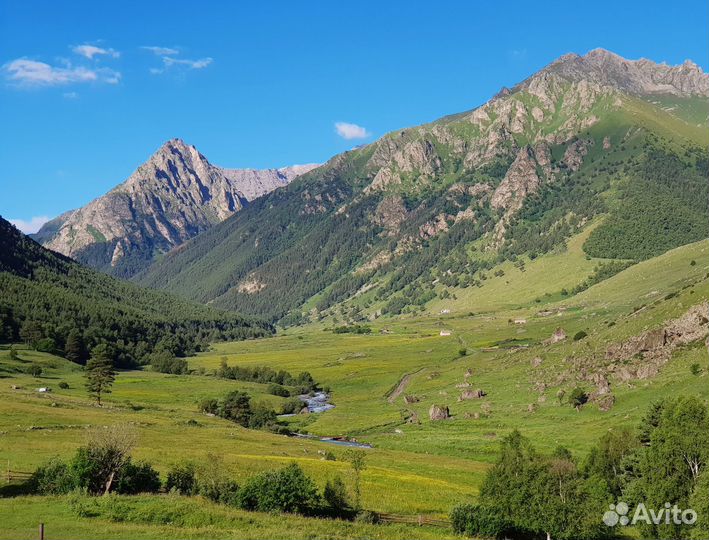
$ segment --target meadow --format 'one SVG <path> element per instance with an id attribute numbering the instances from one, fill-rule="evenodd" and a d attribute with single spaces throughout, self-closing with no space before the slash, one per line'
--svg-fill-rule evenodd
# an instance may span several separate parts
<path id="1" fill-rule="evenodd" d="M 577 411 L 556 393 L 570 390 L 577 382 L 571 377 L 559 381 L 557 375 L 567 373 L 572 360 L 603 353 L 608 346 L 653 328 L 709 298 L 706 285 L 708 240 L 689 245 L 633 266 L 575 296 L 564 297 L 559 290 L 575 286 L 596 264 L 581 254 L 582 237 L 576 237 L 565 252 L 527 262 L 524 272 L 509 264 L 503 275 L 446 302 L 432 302 L 424 315 L 374 320 L 371 334 L 334 334 L 326 322 L 279 332 L 276 337 L 214 344 L 209 351 L 188 359 L 191 375 L 167 375 L 146 369 L 119 372 L 103 407 L 97 407 L 85 392 L 83 368 L 56 356 L 18 347 L 19 360 L 11 360 L 8 348 L 0 350 L 0 463 L 14 471 L 31 471 L 53 456 L 69 457 L 84 441 L 87 427 L 128 423 L 139 435 L 133 458 L 149 460 L 163 475 L 171 465 L 187 460 L 202 462 L 218 461 L 238 483 L 261 471 L 296 462 L 322 486 L 338 472 L 351 484 L 350 467 L 338 445 L 243 428 L 228 421 L 200 413 L 197 405 L 203 398 L 217 398 L 239 389 L 277 409 L 283 399 L 267 393 L 267 385 L 216 378 L 212 373 L 225 358 L 229 365 L 266 366 L 291 372 L 309 371 L 318 383 L 331 389 L 331 411 L 284 418 L 295 430 L 320 436 L 346 436 L 370 444 L 362 479 L 363 507 L 378 512 L 445 517 L 455 504 L 474 500 L 486 470 L 496 457 L 500 439 L 514 429 L 522 430 L 545 453 L 562 444 L 581 460 L 605 431 L 636 425 L 650 403 L 664 396 L 695 395 L 707 400 L 707 352 L 703 343 L 678 349 L 656 377 L 611 386 L 617 402 L 607 413 L 590 403 Z M 68 496 L 0 499 L 0 538 L 34 538 L 38 522 L 45 522 L 53 538 L 123 537 L 144 538 L 272 537 L 311 538 L 440 538 L 453 534 L 446 528 L 367 524 L 245 512 L 207 502 L 168 495 L 108 498 L 109 503 Z M 459 401 L 460 385 L 469 369 L 472 388 L 485 390 L 485 398 Z M 449 406 L 451 419 L 430 422 L 427 411 L 433 404 Z M 542 343 L 560 326 L 570 338 L 557 344 Z M 43 367 L 40 378 L 24 373 L 32 363 Z M 589 335 L 575 342 L 570 336 L 582 330 Z M 699 362 L 703 373 L 692 375 L 690 367 Z M 398 397 L 389 398 L 406 376 Z M 327 451 L 335 455 L 335 461 L 324 459 Z M 405 404 L 407 394 L 418 401 Z M 50 393 L 36 391 L 48 385 Z"/>

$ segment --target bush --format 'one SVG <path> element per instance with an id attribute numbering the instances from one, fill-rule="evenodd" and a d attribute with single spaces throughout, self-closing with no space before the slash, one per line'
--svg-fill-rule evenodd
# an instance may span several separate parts
<path id="1" fill-rule="evenodd" d="M 249 427 L 249 421 L 252 411 L 251 409 L 250 398 L 246 393 L 239 391 L 233 391 L 226 395 L 219 405 L 217 414 L 222 417 L 225 418 L 245 427 Z"/>
<path id="2" fill-rule="evenodd" d="M 583 330 L 576 333 L 573 338 L 574 341 L 578 341 L 585 338 L 588 334 L 584 331 Z"/>
<path id="3" fill-rule="evenodd" d="M 347 494 L 347 490 L 341 476 L 337 475 L 331 480 L 327 481 L 323 491 L 323 498 L 326 504 L 337 513 L 350 508 Z"/>
<path id="4" fill-rule="evenodd" d="M 116 493 L 123 494 L 132 495 L 140 493 L 155 493 L 160 490 L 161 484 L 159 474 L 150 464 L 145 462 L 134 464 L 128 461 L 121 470 L 115 489 Z"/>
<path id="5" fill-rule="evenodd" d="M 588 401 L 588 396 L 584 389 L 580 387 L 576 387 L 571 393 L 569 397 L 569 403 L 573 406 L 578 410 Z"/>
<path id="6" fill-rule="evenodd" d="M 276 383 L 272 383 L 268 385 L 267 392 L 270 394 L 281 397 L 290 397 L 290 393 L 288 389 L 283 386 Z"/>
<path id="7" fill-rule="evenodd" d="M 266 472 L 250 479 L 239 493 L 239 506 L 246 510 L 269 511 L 276 511 L 303 514 L 312 514 L 317 508 L 319 504 L 319 497 L 314 482 L 302 470 L 297 464 L 293 463 L 279 470 Z"/>
<path id="8" fill-rule="evenodd" d="M 465 348 L 461 348 L 460 350 L 459 348 L 458 354 L 461 358 L 462 357 L 467 355 L 467 349 Z"/>
<path id="9" fill-rule="evenodd" d="M 54 353 L 56 350 L 56 344 L 54 339 L 50 338 L 44 338 L 36 341 L 35 349 L 40 352 Z"/>
<path id="10" fill-rule="evenodd" d="M 285 401 L 282 405 L 281 414 L 296 414 L 300 412 L 305 405 L 299 398 L 292 398 Z"/>
<path id="11" fill-rule="evenodd" d="M 31 364 L 27 369 L 27 373 L 32 376 L 35 377 L 39 377 L 43 374 L 43 370 L 41 366 L 36 364 Z"/>
<path id="12" fill-rule="evenodd" d="M 257 429 L 270 426 L 276 423 L 277 419 L 276 413 L 268 406 L 262 403 L 258 403 L 253 406 L 248 422 L 248 428 Z"/>
<path id="13" fill-rule="evenodd" d="M 358 512 L 355 517 L 355 521 L 359 523 L 372 524 L 380 524 L 381 519 L 378 513 L 370 510 L 363 510 Z"/>
<path id="14" fill-rule="evenodd" d="M 153 369 L 154 370 L 162 373 L 171 374 L 188 374 L 188 364 L 186 360 L 182 358 L 176 358 L 167 351 L 161 350 L 150 355 L 149 361 Z"/>
<path id="15" fill-rule="evenodd" d="M 166 490 L 171 491 L 175 491 L 183 495 L 194 495 L 197 491 L 197 484 L 195 474 L 195 468 L 194 464 L 190 462 L 176 465 L 171 468 L 168 473 L 165 485 Z"/>
<path id="16" fill-rule="evenodd" d="M 693 375 L 697 376 L 702 373 L 702 369 L 699 363 L 694 363 L 690 366 L 690 370 L 692 374 Z"/>
<path id="17" fill-rule="evenodd" d="M 480 505 L 466 504 L 455 506 L 450 515 L 451 522 L 453 530 L 458 534 L 474 537 L 497 538 L 506 538 L 511 531 L 510 524 L 506 522 L 500 511 Z"/>
<path id="18" fill-rule="evenodd" d="M 239 487 L 234 481 L 228 480 L 220 480 L 220 481 L 212 483 L 203 482 L 198 485 L 198 493 L 202 496 L 214 502 L 234 506 L 238 504 Z"/>
<path id="19" fill-rule="evenodd" d="M 33 474 L 29 482 L 31 486 L 31 491 L 38 494 L 47 495 L 63 494 L 71 491 L 76 487 L 74 479 L 70 473 L 66 463 L 57 458 L 52 458 L 45 464 L 37 469 Z"/>
<path id="20" fill-rule="evenodd" d="M 218 414 L 219 408 L 219 404 L 217 399 L 211 398 L 207 398 L 200 401 L 198 406 L 199 410 L 207 414 L 214 414 L 214 415 Z"/>

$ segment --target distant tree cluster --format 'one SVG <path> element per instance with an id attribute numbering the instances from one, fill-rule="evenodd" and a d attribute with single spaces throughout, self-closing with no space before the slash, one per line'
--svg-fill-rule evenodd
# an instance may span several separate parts
<path id="1" fill-rule="evenodd" d="M 215 371 L 215 375 L 221 378 L 254 382 L 264 384 L 272 383 L 277 385 L 294 387 L 295 391 L 300 394 L 307 394 L 314 391 L 318 391 L 319 387 L 317 383 L 309 372 L 300 372 L 296 377 L 284 370 L 275 370 L 266 366 L 229 366 L 227 362 L 226 358 L 222 358 L 219 368 Z"/>

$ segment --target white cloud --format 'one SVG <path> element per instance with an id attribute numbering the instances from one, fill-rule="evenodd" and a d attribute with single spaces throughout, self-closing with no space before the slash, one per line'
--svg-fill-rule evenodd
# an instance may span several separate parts
<path id="1" fill-rule="evenodd" d="M 362 139 L 367 137 L 371 135 L 365 128 L 356 124 L 344 122 L 335 122 L 335 129 L 338 135 L 343 138 L 347 140 L 358 139 Z"/>
<path id="2" fill-rule="evenodd" d="M 93 59 L 95 55 L 96 56 L 106 55 L 114 58 L 118 58 L 121 53 L 111 48 L 107 49 L 92 45 L 86 44 L 82 44 L 84 45 L 75 46 L 71 49 L 76 53 L 89 59 Z"/>
<path id="3" fill-rule="evenodd" d="M 92 69 L 81 66 L 73 66 L 68 62 L 64 67 L 54 66 L 42 62 L 21 58 L 12 61 L 2 66 L 2 70 L 5 74 L 7 79 L 22 86 L 56 86 L 77 83 L 103 82 L 114 85 L 120 81 L 121 74 L 108 68 Z"/>
<path id="4" fill-rule="evenodd" d="M 141 49 L 147 50 L 158 56 L 167 56 L 180 54 L 178 50 L 174 48 L 155 46 L 142 46 Z"/>
<path id="5" fill-rule="evenodd" d="M 77 99 L 79 96 L 80 95 L 76 92 L 65 92 L 64 94 L 63 92 L 63 97 L 67 99 Z"/>
<path id="6" fill-rule="evenodd" d="M 201 59 L 196 60 L 182 59 L 173 58 L 168 56 L 164 56 L 163 61 L 166 67 L 174 65 L 183 65 L 191 69 L 202 69 L 206 67 L 212 63 L 213 59 L 209 57 Z"/>
<path id="7" fill-rule="evenodd" d="M 10 219 L 9 221 L 16 227 L 25 234 L 29 234 L 36 233 L 50 218 L 46 216 L 35 216 L 28 221 L 21 219 Z"/>

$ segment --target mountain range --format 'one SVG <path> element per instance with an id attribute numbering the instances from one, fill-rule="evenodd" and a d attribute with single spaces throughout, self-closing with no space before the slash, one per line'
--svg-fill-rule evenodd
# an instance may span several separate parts
<path id="1" fill-rule="evenodd" d="M 86 207 L 48 223 L 37 237 L 44 245 L 122 275 L 131 275 L 141 285 L 177 292 L 192 300 L 269 319 L 285 325 L 320 318 L 350 321 L 424 310 L 432 300 L 453 297 L 462 289 L 481 286 L 507 260 L 519 265 L 551 252 L 563 251 L 569 237 L 586 230 L 585 251 L 609 271 L 709 236 L 708 213 L 709 76 L 691 61 L 675 67 L 644 60 L 631 61 L 600 48 L 581 56 L 568 53 L 511 89 L 504 88 L 480 107 L 426 124 L 392 132 L 372 143 L 339 155 L 278 190 L 244 188 L 244 177 L 213 167 L 193 148 L 171 140 L 123 185 Z"/>
<path id="2" fill-rule="evenodd" d="M 213 165 L 193 146 L 188 145 L 178 138 L 167 142 L 142 165 L 124 182 L 82 208 L 69 211 L 46 223 L 33 238 L 52 250 L 70 256 L 83 263 L 119 276 L 128 277 L 148 265 L 157 255 L 166 252 L 242 209 L 255 199 L 273 190 L 286 185 L 298 176 L 311 170 L 318 165 L 298 165 L 276 169 L 225 169 Z"/>

